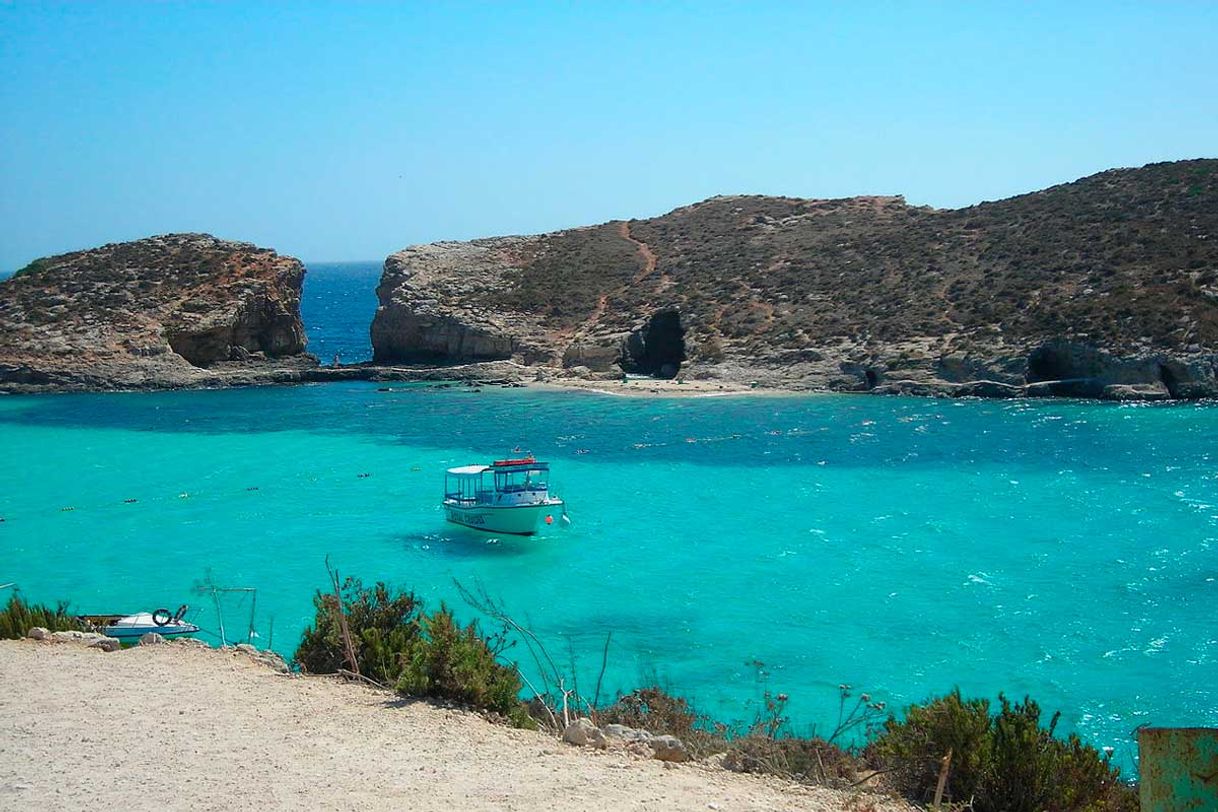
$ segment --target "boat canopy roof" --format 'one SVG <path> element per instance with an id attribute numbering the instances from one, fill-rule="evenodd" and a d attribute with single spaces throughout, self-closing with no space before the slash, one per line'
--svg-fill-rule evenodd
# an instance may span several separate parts
<path id="1" fill-rule="evenodd" d="M 447 474 L 454 476 L 460 476 L 469 477 L 478 476 L 490 469 L 490 466 L 484 465 L 468 465 L 448 469 Z"/>
<path id="2" fill-rule="evenodd" d="M 495 460 L 490 467 L 497 472 L 512 472 L 526 470 L 533 470 L 546 471 L 549 467 L 549 463 L 545 462 L 539 462 L 533 457 L 518 459 Z"/>

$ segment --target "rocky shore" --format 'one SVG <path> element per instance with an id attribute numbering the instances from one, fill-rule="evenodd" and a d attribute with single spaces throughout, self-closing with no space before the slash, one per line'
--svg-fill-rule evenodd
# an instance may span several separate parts
<path id="1" fill-rule="evenodd" d="M 839 791 L 728 771 L 714 759 L 677 763 L 654 758 L 655 749 L 621 738 L 603 747 L 570 745 L 545 734 L 503 727 L 472 713 L 404 700 L 390 692 L 325 677 L 286 675 L 246 652 L 176 642 L 109 652 L 83 645 L 24 640 L 0 642 L 0 731 L 0 807 L 31 809 L 228 809 L 251 802 L 263 809 L 327 809 L 502 810 L 668 809 L 867 810 L 897 812 L 911 808 L 905 802 L 861 791 Z"/>

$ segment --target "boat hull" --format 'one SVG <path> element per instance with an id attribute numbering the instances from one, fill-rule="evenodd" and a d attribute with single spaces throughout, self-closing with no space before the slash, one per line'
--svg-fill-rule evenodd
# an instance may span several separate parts
<path id="1" fill-rule="evenodd" d="M 191 635 L 200 631 L 200 626 L 179 619 L 159 624 L 154 618 L 154 613 L 143 612 L 132 615 L 83 615 L 78 618 L 104 635 L 126 641 L 137 639 L 150 631 L 167 638 Z M 157 610 L 161 612 L 169 613 L 165 610 Z"/>
<path id="2" fill-rule="evenodd" d="M 550 502 L 528 505 L 496 506 L 481 505 L 477 506 L 463 506 L 448 502 L 444 503 L 445 516 L 447 521 L 473 529 L 490 533 L 518 535 L 532 535 L 536 533 L 544 516 L 562 512 L 562 501 L 555 500 Z"/>
<path id="3" fill-rule="evenodd" d="M 192 624 L 183 623 L 160 626 L 154 625 L 111 626 L 105 627 L 101 630 L 107 637 L 114 637 L 122 640 L 137 639 L 150 632 L 155 632 L 163 637 L 168 638 L 191 635 L 201 631 L 199 627 Z"/>

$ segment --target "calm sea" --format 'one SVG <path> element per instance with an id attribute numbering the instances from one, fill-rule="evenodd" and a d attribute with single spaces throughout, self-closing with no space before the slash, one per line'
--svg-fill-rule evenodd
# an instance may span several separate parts
<path id="1" fill-rule="evenodd" d="M 563 661 L 573 651 L 585 686 L 594 680 L 605 635 L 612 632 L 607 687 L 612 691 L 659 679 L 723 720 L 750 720 L 764 688 L 788 693 L 797 730 L 833 725 L 840 682 L 897 706 L 960 686 L 967 694 L 1032 696 L 1095 744 L 1115 747 L 1118 762 L 1130 766 L 1136 725 L 1218 725 L 1218 408 L 1208 405 L 1125 406 L 1069 401 L 957 401 L 859 396 L 649 399 L 514 390 L 334 384 L 224 391 L 0 398 L 0 582 L 16 581 L 31 600 L 69 599 L 81 611 L 135 611 L 193 603 L 210 634 L 219 631 L 214 604 L 192 591 L 200 581 L 257 589 L 256 607 L 247 593 L 230 593 L 220 603 L 229 637 L 244 636 L 252 608 L 259 640 L 290 656 L 312 612 L 312 592 L 326 583 L 326 556 L 345 574 L 406 587 L 472 618 L 453 584 L 480 585 L 533 626 Z M 491 538 L 445 524 L 438 506 L 444 468 L 502 456 L 519 445 L 554 463 L 554 486 L 568 501 L 574 526 L 529 539 Z M 314 266 L 306 284 L 304 312 L 314 352 L 346 361 L 366 358 L 377 265 Z"/>

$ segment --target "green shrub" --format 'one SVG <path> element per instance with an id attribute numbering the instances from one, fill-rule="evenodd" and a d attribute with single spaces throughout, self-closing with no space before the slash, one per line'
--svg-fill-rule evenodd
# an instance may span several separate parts
<path id="1" fill-rule="evenodd" d="M 28 604 L 14 593 L 10 597 L 4 609 L 0 611 L 0 639 L 19 639 L 24 637 L 32 627 L 42 627 L 52 631 L 85 630 L 85 625 L 67 611 L 68 602 L 61 602 L 53 609 L 44 605 Z"/>
<path id="2" fill-rule="evenodd" d="M 1053 736 L 1061 713 L 1054 714 L 1047 729 L 1040 727 L 1040 707 L 1026 696 L 1023 704 L 1010 702 L 1000 694 L 1001 711 L 993 721 L 992 767 L 983 798 L 977 809 L 1002 809 L 1011 812 L 1039 812 L 1043 810 L 1134 810 L 1138 808 L 1137 798 L 1131 788 L 1119 779 L 1119 772 L 1092 747 L 1083 744 L 1074 733 L 1065 740 Z"/>
<path id="3" fill-rule="evenodd" d="M 871 747 L 883 761 L 892 763 L 892 781 L 903 793 L 915 798 L 930 797 L 936 785 L 942 760 L 950 748 L 953 755 L 945 796 L 951 800 L 966 801 L 978 794 L 990 756 L 989 701 L 984 699 L 963 700 L 958 688 L 948 695 L 909 708 L 903 721 L 890 717 L 883 731 Z"/>
<path id="4" fill-rule="evenodd" d="M 433 614 L 423 613 L 423 603 L 410 592 L 394 592 L 382 582 L 366 589 L 358 578 L 348 578 L 341 584 L 341 604 L 361 675 L 407 695 L 443 699 L 501 714 L 518 726 L 534 726 L 518 697 L 522 683 L 514 666 L 499 664 L 497 657 L 503 647 L 502 637 L 491 641 L 481 635 L 476 624 L 460 627 L 449 609 L 443 606 Z M 312 673 L 334 673 L 348 667 L 341 629 L 338 601 L 334 594 L 318 591 L 314 598 L 316 612 L 313 625 L 306 628 L 294 658 L 303 670 Z"/>
<path id="5" fill-rule="evenodd" d="M 369 590 L 358 578 L 347 577 L 341 586 L 342 608 L 345 613 L 360 674 L 386 685 L 395 685 L 402 669 L 401 655 L 419 635 L 422 603 L 410 592 L 394 593 L 381 581 Z M 311 673 L 335 673 L 347 666 L 335 595 L 318 590 L 314 598 L 316 612 L 313 625 L 306 628 L 294 658 L 304 671 Z"/>
<path id="6" fill-rule="evenodd" d="M 403 695 L 447 699 L 477 708 L 491 710 L 507 717 L 519 726 L 527 726 L 527 716 L 518 697 L 522 682 L 515 668 L 500 664 L 486 638 L 481 635 L 476 622 L 462 628 L 447 607 L 442 605 L 437 612 L 421 617 L 422 634 L 414 639 L 403 654 L 403 667 L 395 689 Z"/>
<path id="7" fill-rule="evenodd" d="M 1000 696 L 1002 710 L 993 721 L 991 750 L 992 762 L 983 805 L 992 805 L 1003 800 L 1009 812 L 1036 812 L 1047 807 L 1053 794 L 1056 751 L 1050 746 L 1057 742 L 1052 737 L 1052 730 L 1059 717 L 1055 714 L 1049 732 L 1039 728 L 1040 709 L 1034 701 L 1026 698 L 1023 705 L 1010 703 L 1005 696 Z"/>
<path id="8" fill-rule="evenodd" d="M 991 718 L 987 699 L 963 700 L 958 689 L 952 693 L 909 708 L 903 721 L 890 717 L 882 734 L 868 747 L 869 756 L 890 772 L 890 779 L 905 796 L 924 801 L 932 799 L 943 759 L 950 749 L 952 756 L 944 798 L 957 803 L 971 803 L 975 812 L 1067 812 L 1087 810 L 1137 810 L 1137 792 L 1119 779 L 1119 771 L 1095 750 L 1072 735 L 1063 741 L 1053 735 L 1060 715 L 1055 715 L 1046 729 L 1040 726 L 1040 707 L 1026 696 L 1023 703 L 1012 703 L 1000 694 L 1001 710 Z"/>

